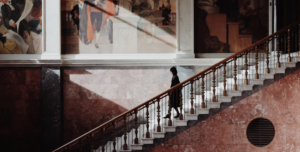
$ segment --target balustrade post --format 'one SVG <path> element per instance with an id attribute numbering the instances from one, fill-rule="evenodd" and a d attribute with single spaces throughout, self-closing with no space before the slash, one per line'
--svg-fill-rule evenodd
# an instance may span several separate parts
<path id="1" fill-rule="evenodd" d="M 171 113 L 171 105 L 172 107 L 171 102 L 172 91 L 170 91 L 169 96 L 169 105 L 168 114 L 169 118 L 168 122 L 168 126 L 172 126 Z"/>
<path id="2" fill-rule="evenodd" d="M 288 55 L 287 62 L 291 62 L 291 58 L 290 53 L 291 50 L 289 49 L 291 49 L 290 44 L 290 29 L 288 29 L 288 36 L 287 40 L 288 50 Z"/>
<path id="3" fill-rule="evenodd" d="M 105 131 L 105 127 L 103 127 L 102 130 L 102 141 L 101 139 L 102 147 L 102 152 L 105 152 L 105 142 L 104 137 L 105 137 L 104 133 Z"/>
<path id="4" fill-rule="evenodd" d="M 248 51 L 246 51 L 245 54 L 245 79 L 244 84 L 247 85 L 249 84 L 248 79 L 248 58 L 247 60 Z"/>
<path id="5" fill-rule="evenodd" d="M 127 139 L 127 127 L 126 118 L 127 120 L 126 116 L 127 115 L 123 116 L 124 124 L 124 130 L 123 128 L 124 134 L 124 141 L 123 150 L 128 150 Z"/>
<path id="6" fill-rule="evenodd" d="M 116 152 L 116 133 L 115 122 L 113 122 L 113 151 L 111 152 Z"/>
<path id="7" fill-rule="evenodd" d="M 216 68 L 214 68 L 213 71 L 213 95 L 212 102 L 217 102 L 217 99 L 215 94 L 216 88 L 215 90 L 216 86 L 216 78 L 215 74 Z"/>
<path id="8" fill-rule="evenodd" d="M 147 122 L 146 127 L 147 131 L 146 134 L 146 138 L 150 138 L 149 125 L 149 103 L 147 103 L 146 106 L 146 116 Z"/>
<path id="9" fill-rule="evenodd" d="M 158 124 L 157 128 L 157 132 L 161 132 L 160 119 L 160 98 L 157 98 L 157 105 L 158 103 L 157 110 L 157 114 L 158 112 L 157 117 Z"/>
<path id="10" fill-rule="evenodd" d="M 258 66 L 258 49 L 256 45 L 255 50 L 255 54 L 256 52 L 255 57 L 255 67 L 256 71 L 255 75 L 255 79 L 259 79 Z"/>
<path id="11" fill-rule="evenodd" d="M 280 41 L 279 43 L 280 39 L 280 37 L 281 36 L 277 35 L 277 60 L 276 67 L 279 68 L 281 67 L 280 58 Z"/>
<path id="12" fill-rule="evenodd" d="M 223 73 L 224 81 L 224 85 L 223 96 L 227 96 L 226 85 L 226 61 L 223 65 L 224 69 Z"/>
<path id="13" fill-rule="evenodd" d="M 183 87 L 181 86 L 179 90 L 180 104 L 180 111 L 179 120 L 183 120 L 183 115 L 182 111 L 183 107 L 183 99 L 182 92 L 181 92 Z"/>
<path id="14" fill-rule="evenodd" d="M 137 109 L 134 111 L 135 115 L 135 136 L 136 136 L 134 140 L 134 143 L 137 144 L 139 143 L 138 136 L 138 120 L 137 116 L 138 110 Z"/>
<path id="15" fill-rule="evenodd" d="M 191 80 L 190 82 L 191 84 L 190 96 L 191 95 L 190 101 L 191 99 L 191 105 L 190 114 L 195 114 L 195 111 L 193 106 L 194 102 L 194 100 L 193 93 L 194 95 L 193 90 L 194 92 L 193 87 L 194 80 Z"/>
<path id="16" fill-rule="evenodd" d="M 270 73 L 269 62 L 269 51 L 268 40 L 265 45 L 266 51 L 266 73 Z"/>
<path id="17" fill-rule="evenodd" d="M 93 150 L 94 146 L 93 142 L 94 144 L 94 133 L 92 133 L 90 139 L 91 137 L 90 142 L 90 152 L 91 152 L 95 151 Z"/>
<path id="18" fill-rule="evenodd" d="M 233 90 L 236 91 L 238 90 L 237 85 L 237 67 L 236 60 L 237 62 L 237 57 L 234 57 L 234 86 Z"/>
<path id="19" fill-rule="evenodd" d="M 201 86 L 202 90 L 202 99 L 201 108 L 206 108 L 205 99 L 205 89 L 204 84 L 205 86 L 204 81 L 205 74 L 204 76 L 204 74 L 200 77 L 202 77 L 202 88 Z"/>

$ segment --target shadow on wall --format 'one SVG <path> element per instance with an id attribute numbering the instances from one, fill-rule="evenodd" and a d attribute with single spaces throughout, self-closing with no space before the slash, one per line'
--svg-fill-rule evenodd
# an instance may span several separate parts
<path id="1" fill-rule="evenodd" d="M 105 98 L 92 91 L 81 86 L 71 81 L 70 80 L 70 75 L 74 74 L 78 75 L 85 75 L 92 74 L 87 71 L 83 70 L 63 70 L 63 74 L 64 98 L 63 96 L 64 104 L 64 143 L 68 142 L 85 133 L 111 119 L 128 110 L 127 109 L 119 105 L 115 102 Z M 89 81 L 87 80 L 81 80 L 84 81 Z"/>
<path id="2" fill-rule="evenodd" d="M 105 68 L 101 69 L 97 68 L 85 69 L 63 69 L 64 103 L 64 123 L 65 133 L 64 142 L 67 142 L 108 121 L 122 113 L 129 110 L 155 96 L 169 89 L 172 76 L 168 67 L 117 67 L 113 68 Z M 183 81 L 195 74 L 194 67 L 189 66 L 185 67 L 179 67 L 178 65 L 177 69 L 179 73 L 180 80 Z"/>

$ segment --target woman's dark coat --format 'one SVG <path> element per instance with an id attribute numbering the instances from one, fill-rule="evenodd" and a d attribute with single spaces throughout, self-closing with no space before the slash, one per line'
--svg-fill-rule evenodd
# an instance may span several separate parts
<path id="1" fill-rule="evenodd" d="M 182 93 L 181 92 L 180 88 L 179 88 L 175 90 L 173 92 L 172 90 L 172 95 L 170 97 L 171 107 L 179 107 L 180 105 L 180 99 L 179 101 L 180 97 L 179 99 L 180 96 L 178 96 Z M 175 86 L 180 83 L 178 76 L 176 75 L 177 76 L 173 76 L 171 83 L 171 89 L 174 85 Z"/>

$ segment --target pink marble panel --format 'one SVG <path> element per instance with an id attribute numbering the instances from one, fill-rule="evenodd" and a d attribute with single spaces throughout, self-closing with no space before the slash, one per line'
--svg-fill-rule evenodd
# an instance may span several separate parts
<path id="1" fill-rule="evenodd" d="M 199 151 L 208 152 L 258 152 L 284 152 L 282 151 L 296 152 L 300 151 L 300 128 L 299 130 L 300 122 L 300 101 L 299 103 L 300 95 L 299 93 L 300 89 L 300 69 L 286 77 L 270 85 L 256 93 L 244 99 L 238 103 L 213 116 L 191 128 L 170 139 L 162 144 L 150 150 L 150 152 L 160 152 L 164 151 L 187 152 Z M 273 124 L 275 128 L 275 136 L 272 142 L 267 146 L 260 148 L 252 145 L 247 139 L 246 132 L 247 127 L 250 122 L 257 117 L 263 117 L 269 119 Z"/>

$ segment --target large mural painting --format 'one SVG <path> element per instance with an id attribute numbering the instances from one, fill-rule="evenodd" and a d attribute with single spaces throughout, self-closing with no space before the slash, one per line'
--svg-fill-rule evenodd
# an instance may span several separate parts
<path id="1" fill-rule="evenodd" d="M 269 11 L 268 0 L 195 0 L 195 45 L 195 53 L 234 53 L 239 51 L 267 36 L 268 36 L 268 21 Z"/>
<path id="2" fill-rule="evenodd" d="M 42 54 L 42 24 L 43 26 L 42 17 L 42 0 L 0 0 L 0 54 Z"/>
<path id="3" fill-rule="evenodd" d="M 176 49 L 176 0 L 61 0 L 62 22 L 62 54 L 120 54 L 153 53 L 174 53 Z"/>

